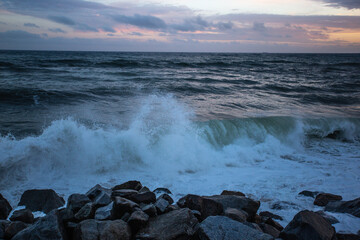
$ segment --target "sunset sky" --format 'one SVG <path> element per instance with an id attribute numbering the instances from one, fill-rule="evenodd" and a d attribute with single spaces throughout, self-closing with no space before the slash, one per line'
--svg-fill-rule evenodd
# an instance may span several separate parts
<path id="1" fill-rule="evenodd" d="M 179 1 L 171 0 L 101 0 L 92 1 L 74 0 L 0 0 L 0 49 L 51 50 L 87 50 L 110 51 L 160 51 L 233 52 L 335 52 L 360 53 L 360 0 L 183 0 Z"/>

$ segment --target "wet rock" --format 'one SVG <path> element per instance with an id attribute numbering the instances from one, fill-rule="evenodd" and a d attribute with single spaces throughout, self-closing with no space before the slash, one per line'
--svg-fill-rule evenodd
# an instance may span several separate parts
<path id="1" fill-rule="evenodd" d="M 147 204 L 149 205 L 144 205 L 146 206 L 142 207 L 142 211 L 144 212 L 151 217 L 154 216 L 158 215 L 157 214 L 157 210 L 154 204 Z"/>
<path id="2" fill-rule="evenodd" d="M 280 234 L 280 231 L 274 227 L 268 224 L 264 223 L 260 223 L 259 225 L 262 231 L 263 232 L 272 236 L 275 238 L 278 238 Z"/>
<path id="3" fill-rule="evenodd" d="M 142 188 L 142 184 L 138 181 L 130 181 L 123 183 L 112 188 L 113 191 L 123 189 L 130 189 L 138 191 Z"/>
<path id="4" fill-rule="evenodd" d="M 151 192 L 149 191 L 151 190 L 147 187 L 146 186 L 142 187 L 139 191 L 139 193 Z"/>
<path id="5" fill-rule="evenodd" d="M 20 201 L 18 205 L 20 206 L 24 206 L 34 212 L 35 211 L 41 211 L 45 213 L 49 213 L 51 210 L 56 209 L 63 206 L 65 203 L 64 199 L 57 194 L 54 190 L 50 189 L 34 189 L 32 190 L 28 190 L 23 193 L 21 197 Z"/>
<path id="6" fill-rule="evenodd" d="M 195 233 L 195 229 L 198 222 L 197 218 L 193 214 L 190 209 L 184 208 L 179 210 L 175 210 L 155 217 L 150 219 L 148 223 L 144 228 L 140 229 L 136 235 L 136 239 L 142 240 L 155 239 L 167 240 L 180 239 L 190 239 L 193 234 Z"/>
<path id="7" fill-rule="evenodd" d="M 112 202 L 106 206 L 98 208 L 95 213 L 95 217 L 93 217 L 97 220 L 110 220 L 112 217 L 113 202 Z"/>
<path id="8" fill-rule="evenodd" d="M 116 197 L 113 205 L 112 214 L 113 219 L 119 219 L 126 213 L 131 213 L 136 209 L 134 208 L 139 208 L 139 205 L 136 203 L 130 200 L 124 198 L 118 197 Z"/>
<path id="9" fill-rule="evenodd" d="M 0 194 L 0 219 L 7 219 L 8 215 L 9 215 L 12 209 L 12 208 L 8 201 Z"/>
<path id="10" fill-rule="evenodd" d="M 170 205 L 174 203 L 173 199 L 169 195 L 165 193 L 165 194 L 160 195 L 158 198 L 158 199 L 162 199 L 161 198 L 166 200 Z"/>
<path id="11" fill-rule="evenodd" d="M 138 191 L 130 189 L 122 189 L 118 190 L 114 190 L 111 195 L 111 196 L 114 200 L 115 197 L 121 197 L 129 199 L 133 196 L 138 194 Z"/>
<path id="12" fill-rule="evenodd" d="M 256 230 L 244 224 L 237 221 L 231 219 L 225 216 L 210 216 L 203 221 L 199 226 L 199 228 L 196 234 L 198 239 L 205 240 L 216 240 L 220 239 L 225 240 L 269 240 L 274 238 L 270 235 L 266 234 Z"/>
<path id="13" fill-rule="evenodd" d="M 326 205 L 325 210 L 326 211 L 334 212 L 347 213 L 351 214 L 357 217 L 360 217 L 360 198 L 355 199 L 350 201 L 342 201 L 330 202 Z"/>
<path id="14" fill-rule="evenodd" d="M 112 190 L 110 189 L 105 188 L 98 184 L 96 185 L 88 191 L 85 195 L 92 201 L 93 201 L 100 195 L 104 193 L 108 194 L 110 197 Z"/>
<path id="15" fill-rule="evenodd" d="M 168 201 L 163 198 L 160 198 L 156 201 L 155 205 L 157 212 L 157 214 L 161 214 L 165 212 L 166 208 L 170 205 Z"/>
<path id="16" fill-rule="evenodd" d="M 262 211 L 264 212 L 260 212 L 259 215 L 262 217 L 267 217 L 279 220 L 283 220 L 284 219 L 280 216 L 272 213 L 268 211 Z"/>
<path id="17" fill-rule="evenodd" d="M 95 208 L 93 204 L 94 203 L 88 202 L 90 203 L 85 204 L 74 216 L 76 220 L 80 222 L 81 221 L 92 218 L 94 218 L 95 212 Z"/>
<path id="18" fill-rule="evenodd" d="M 342 200 L 342 197 L 340 195 L 336 195 L 328 193 L 321 193 L 317 195 L 314 201 L 314 204 L 320 206 L 325 206 L 331 201 L 337 201 Z"/>
<path id="19" fill-rule="evenodd" d="M 205 198 L 213 200 L 219 203 L 223 206 L 223 209 L 232 208 L 242 210 L 248 213 L 250 218 L 254 217 L 256 213 L 260 206 L 260 202 L 252 200 L 252 199 L 240 196 L 228 195 L 217 195 L 208 197 Z"/>
<path id="20" fill-rule="evenodd" d="M 152 192 L 146 192 L 144 193 L 140 193 L 135 195 L 131 195 L 130 197 L 127 198 L 137 203 L 155 203 L 156 201 L 156 195 Z"/>
<path id="21" fill-rule="evenodd" d="M 59 215 L 63 222 L 75 221 L 75 217 L 73 212 L 69 209 L 68 208 L 65 208 L 58 210 L 59 211 Z"/>
<path id="22" fill-rule="evenodd" d="M 3 239 L 5 236 L 5 229 L 9 226 L 10 222 L 11 221 L 4 220 L 0 220 L 0 239 Z"/>
<path id="23" fill-rule="evenodd" d="M 20 209 L 22 210 L 17 210 L 13 212 L 12 216 L 10 218 L 11 221 L 20 221 L 26 223 L 32 224 L 34 221 L 34 217 L 32 213 L 29 209 Z"/>
<path id="24" fill-rule="evenodd" d="M 267 224 L 275 228 L 279 231 L 281 232 L 284 228 L 277 222 L 271 218 L 267 217 L 262 217 L 262 219 L 261 219 L 263 223 Z"/>
<path id="25" fill-rule="evenodd" d="M 337 219 L 334 217 L 328 214 L 323 211 L 317 211 L 316 213 L 320 214 L 320 215 L 326 219 L 330 224 L 334 224 L 339 223 L 338 219 Z"/>
<path id="26" fill-rule="evenodd" d="M 66 230 L 67 236 L 71 236 L 69 237 L 73 236 L 74 233 L 76 228 L 78 225 L 78 223 L 71 222 L 67 222 L 65 226 L 66 226 Z"/>
<path id="27" fill-rule="evenodd" d="M 166 208 L 165 212 L 169 212 L 174 210 L 178 210 L 181 208 L 176 204 L 174 205 L 170 205 Z M 200 215 L 201 215 L 201 214 L 199 211 Z"/>
<path id="28" fill-rule="evenodd" d="M 73 239 L 82 240 L 110 240 L 114 239 L 129 240 L 131 236 L 131 230 L 127 223 L 121 220 L 108 221 L 98 221 L 93 219 L 89 219 L 81 222 L 74 230 Z"/>
<path id="29" fill-rule="evenodd" d="M 343 233 L 338 233 L 336 234 L 337 240 L 360 240 L 360 236 L 355 234 Z"/>
<path id="30" fill-rule="evenodd" d="M 249 222 L 243 222 L 243 224 L 252 228 L 258 231 L 263 232 L 259 225 L 255 223 Z"/>
<path id="31" fill-rule="evenodd" d="M 128 221 L 127 221 L 134 233 L 135 232 L 136 232 L 141 228 L 145 226 L 149 219 L 149 216 L 145 213 L 142 211 L 134 211 L 129 218 Z"/>
<path id="32" fill-rule="evenodd" d="M 225 211 L 225 216 L 226 216 L 234 220 L 241 222 L 245 222 L 247 220 L 248 216 L 248 214 L 244 211 L 233 208 L 227 208 Z"/>
<path id="33" fill-rule="evenodd" d="M 196 195 L 189 194 L 181 198 L 177 203 L 177 205 L 182 208 L 188 208 L 190 209 L 199 211 L 201 214 L 201 218 L 202 220 L 209 216 L 215 215 L 219 215 L 223 213 L 223 205 L 220 203 L 212 199 L 207 198 L 198 196 Z"/>
<path id="34" fill-rule="evenodd" d="M 59 210 L 53 210 L 44 217 L 43 217 L 38 220 L 32 225 L 21 231 L 14 236 L 11 240 L 27 240 L 31 239 L 42 240 L 61 240 L 66 239 L 66 235 L 64 226 L 59 215 Z"/>
<path id="35" fill-rule="evenodd" d="M 199 211 L 195 210 L 191 210 L 191 211 L 198 220 L 199 221 L 201 221 L 201 213 Z"/>
<path id="36" fill-rule="evenodd" d="M 315 198 L 319 193 L 318 191 L 311 191 L 305 190 L 301 192 L 300 191 L 299 195 L 303 195 L 304 196 Z"/>
<path id="37" fill-rule="evenodd" d="M 83 206 L 92 201 L 84 194 L 71 194 L 68 199 L 67 206 L 67 208 L 71 210 L 74 214 L 78 212 Z"/>
<path id="38" fill-rule="evenodd" d="M 129 212 L 127 212 L 121 217 L 121 221 L 122 220 L 126 222 L 128 221 L 131 215 Z"/>
<path id="39" fill-rule="evenodd" d="M 270 208 L 276 210 L 281 210 L 293 208 L 297 208 L 299 207 L 295 204 L 290 202 L 284 201 L 279 201 L 274 203 L 273 203 Z"/>
<path id="40" fill-rule="evenodd" d="M 9 224 L 5 230 L 5 235 L 4 233 L 5 239 L 10 239 L 14 236 L 19 232 L 24 229 L 28 227 L 28 224 L 25 223 L 20 221 L 14 221 Z"/>
<path id="41" fill-rule="evenodd" d="M 327 220 L 323 218 L 320 214 L 311 211 L 305 210 L 295 215 L 293 219 L 286 227 L 280 235 L 280 237 L 286 240 L 291 239 L 303 240 L 312 239 L 329 240 L 336 239 L 335 230 Z"/>
<path id="42" fill-rule="evenodd" d="M 226 190 L 222 191 L 221 195 L 228 195 L 241 196 L 245 196 L 245 194 L 241 192 L 237 191 L 233 191 Z"/>
<path id="43" fill-rule="evenodd" d="M 156 188 L 153 192 L 156 194 L 165 194 L 163 193 L 168 194 L 172 194 L 170 190 L 166 188 Z"/>

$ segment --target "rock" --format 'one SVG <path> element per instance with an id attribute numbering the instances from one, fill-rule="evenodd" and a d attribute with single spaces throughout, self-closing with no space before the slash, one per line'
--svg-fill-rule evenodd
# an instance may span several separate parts
<path id="1" fill-rule="evenodd" d="M 29 209 L 20 209 L 22 210 L 17 210 L 13 212 L 12 216 L 10 218 L 11 221 L 20 221 L 26 223 L 32 224 L 34 221 L 34 217 L 32 213 Z"/>
<path id="2" fill-rule="evenodd" d="M 132 189 L 138 191 L 142 188 L 142 184 L 138 181 L 130 181 L 123 183 L 112 188 L 113 191 L 123 189 Z"/>
<path id="3" fill-rule="evenodd" d="M 160 198 L 156 201 L 155 206 L 157 211 L 157 215 L 158 213 L 159 215 L 165 212 L 166 208 L 170 205 L 168 201 L 163 198 Z"/>
<path id="4" fill-rule="evenodd" d="M 275 238 L 278 238 L 280 234 L 280 231 L 274 227 L 268 224 L 264 223 L 260 223 L 259 225 L 262 231 L 263 232 L 272 236 Z"/>
<path id="5" fill-rule="evenodd" d="M 216 195 L 214 196 L 207 197 L 205 198 L 210 199 L 215 201 L 219 203 L 223 206 L 223 209 L 232 208 L 243 210 L 249 214 L 249 218 L 251 218 L 255 217 L 255 215 L 260 206 L 260 202 L 252 200 L 252 199 L 241 196 L 227 195 Z"/>
<path id="6" fill-rule="evenodd" d="M 170 205 L 174 203 L 173 199 L 167 194 L 166 193 L 161 195 L 157 198 L 160 199 L 161 198 L 166 200 Z"/>
<path id="7" fill-rule="evenodd" d="M 355 234 L 338 233 L 337 233 L 336 235 L 337 239 L 338 240 L 360 240 L 360 236 Z"/>
<path id="8" fill-rule="evenodd" d="M 297 208 L 299 207 L 295 204 L 290 202 L 284 201 L 279 201 L 274 203 L 273 203 L 270 208 L 276 210 L 281 210 L 293 208 Z"/>
<path id="9" fill-rule="evenodd" d="M 142 211 L 134 211 L 129 218 L 128 221 L 127 221 L 134 233 L 135 232 L 136 232 L 141 228 L 145 226 L 149 219 L 149 216 L 145 213 Z"/>
<path id="10" fill-rule="evenodd" d="M 320 206 L 325 206 L 331 201 L 337 201 L 342 200 L 342 197 L 340 195 L 336 195 L 328 193 L 321 193 L 317 195 L 314 201 L 314 204 Z"/>
<path id="11" fill-rule="evenodd" d="M 131 196 L 139 194 L 138 193 L 138 191 L 130 189 L 120 189 L 118 190 L 114 190 L 111 195 L 111 196 L 114 200 L 115 197 L 121 197 L 125 198 L 130 199 Z"/>
<path id="12" fill-rule="evenodd" d="M 241 196 L 245 196 L 245 194 L 241 192 L 237 191 L 233 191 L 226 190 L 222 191 L 221 195 L 226 195 Z"/>
<path id="13" fill-rule="evenodd" d="M 128 221 L 131 215 L 129 212 L 126 212 L 126 214 L 125 212 L 121 218 L 121 220 L 125 221 L 126 223 Z"/>
<path id="14" fill-rule="evenodd" d="M 74 230 L 73 239 L 82 240 L 110 240 L 114 239 L 129 240 L 131 236 L 131 230 L 127 223 L 121 220 L 108 221 L 98 221 L 93 219 L 89 219 L 81 222 Z"/>
<path id="15" fill-rule="evenodd" d="M 0 220 L 0 239 L 6 238 L 5 237 L 5 229 L 8 227 L 11 222 L 6 220 Z"/>
<path id="16" fill-rule="evenodd" d="M 124 198 L 118 197 L 116 197 L 113 205 L 112 214 L 113 219 L 120 219 L 126 212 L 131 213 L 136 209 L 134 208 L 139 208 L 139 205 L 136 203 L 130 200 Z"/>
<path id="17" fill-rule="evenodd" d="M 317 211 L 316 213 L 320 214 L 320 215 L 326 219 L 330 224 L 334 224 L 339 223 L 338 219 L 337 219 L 334 217 L 328 214 L 323 211 Z"/>
<path id="18" fill-rule="evenodd" d="M 4 235 L 6 239 L 10 239 L 14 236 L 19 232 L 24 229 L 28 227 L 28 224 L 25 223 L 20 221 L 14 221 L 9 224 L 5 230 L 5 234 Z"/>
<path id="19" fill-rule="evenodd" d="M 299 195 L 303 195 L 304 196 L 315 198 L 319 193 L 318 191 L 311 191 L 305 190 L 301 192 L 300 191 Z"/>
<path id="20" fill-rule="evenodd" d="M 29 240 L 33 239 L 40 240 L 62 240 L 66 239 L 65 230 L 60 217 L 58 210 L 53 210 L 44 217 L 41 218 L 32 225 L 21 231 L 14 236 L 11 240 Z"/>
<path id="21" fill-rule="evenodd" d="M 179 210 L 181 208 L 176 204 L 174 205 L 170 205 L 166 208 L 165 213 L 175 210 Z M 200 215 L 201 217 L 201 213 L 198 211 Z"/>
<path id="22" fill-rule="evenodd" d="M 205 240 L 219 240 L 217 239 L 226 240 L 269 240 L 274 238 L 270 235 L 266 234 L 256 230 L 244 224 L 237 221 L 231 219 L 225 216 L 210 216 L 203 221 L 199 226 L 199 228 L 196 234 L 197 234 L 198 239 Z"/>
<path id="23" fill-rule="evenodd" d="M 199 211 L 195 210 L 191 210 L 191 211 L 198 220 L 199 221 L 201 221 L 201 213 Z"/>
<path id="24" fill-rule="evenodd" d="M 9 215 L 12 209 L 12 208 L 8 201 L 0 194 L 0 219 L 7 219 L 8 215 Z"/>
<path id="25" fill-rule="evenodd" d="M 74 215 L 75 219 L 79 222 L 87 219 L 94 218 L 95 212 L 95 208 L 93 204 L 93 203 L 90 202 L 86 204 Z"/>
<path id="26" fill-rule="evenodd" d="M 327 220 L 323 218 L 320 214 L 311 211 L 305 210 L 296 214 L 293 219 L 280 234 L 280 238 L 282 238 L 286 240 L 290 239 L 305 240 L 310 239 L 329 240 L 336 239 L 335 230 Z"/>
<path id="27" fill-rule="evenodd" d="M 91 201 L 95 201 L 96 198 L 100 195 L 104 193 L 108 194 L 110 197 L 112 190 L 110 189 L 105 188 L 98 184 L 96 185 L 92 188 L 85 194 Z"/>
<path id="28" fill-rule="evenodd" d="M 18 205 L 20 206 L 24 206 L 34 212 L 35 211 L 41 211 L 45 213 L 49 213 L 51 210 L 56 209 L 63 206 L 65 202 L 63 198 L 57 195 L 57 194 L 54 190 L 50 189 L 35 189 L 31 190 L 28 190 L 23 193 L 21 197 L 20 201 Z"/>
<path id="29" fill-rule="evenodd" d="M 67 222 L 65 226 L 66 226 L 66 230 L 67 236 L 71 236 L 70 237 L 74 235 L 75 230 L 78 225 L 78 223 L 71 222 Z"/>
<path id="30" fill-rule="evenodd" d="M 267 217 L 262 217 L 262 222 L 271 226 L 275 228 L 279 231 L 281 232 L 284 228 L 277 222 L 271 218 Z"/>
<path id="31" fill-rule="evenodd" d="M 223 208 L 222 204 L 214 200 L 207 198 L 202 197 L 195 195 L 189 194 L 181 198 L 177 203 L 177 205 L 182 208 L 188 208 L 190 209 L 199 211 L 201 214 L 201 218 L 202 220 L 209 216 L 215 215 L 219 215 L 223 213 Z"/>
<path id="32" fill-rule="evenodd" d="M 255 223 L 249 222 L 243 222 L 243 224 L 252 228 L 258 231 L 263 232 L 259 225 Z"/>
<path id="33" fill-rule="evenodd" d="M 347 213 L 351 214 L 357 217 L 360 217 L 360 198 L 355 199 L 350 201 L 344 201 L 330 202 L 326 205 L 325 210 L 326 211 L 334 212 Z"/>
<path id="34" fill-rule="evenodd" d="M 226 216 L 236 221 L 243 222 L 245 222 L 247 220 L 248 216 L 248 214 L 244 211 L 233 208 L 227 208 L 225 211 L 225 216 Z"/>
<path id="35" fill-rule="evenodd" d="M 272 213 L 268 211 L 262 211 L 264 212 L 260 212 L 259 215 L 262 217 L 267 217 L 279 220 L 283 220 L 284 219 L 280 216 Z"/>
<path id="36" fill-rule="evenodd" d="M 112 217 L 113 202 L 112 202 L 106 206 L 98 208 L 95 213 L 95 217 L 93 217 L 97 220 L 110 220 Z"/>
<path id="37" fill-rule="evenodd" d="M 150 219 L 148 223 L 144 228 L 140 229 L 135 238 L 140 240 L 151 239 L 171 240 L 180 239 L 190 239 L 193 234 L 195 233 L 195 229 L 198 222 L 197 218 L 193 214 L 190 209 L 184 208 L 179 210 L 175 210 L 155 217 Z"/>
<path id="38" fill-rule="evenodd" d="M 157 210 L 154 204 L 147 204 L 149 205 L 144 205 L 146 206 L 142 207 L 142 211 L 144 212 L 151 217 L 156 216 L 157 214 Z"/>
<path id="39" fill-rule="evenodd" d="M 74 214 L 78 212 L 83 206 L 92 201 L 84 194 L 71 194 L 68 199 L 67 206 L 67 208 L 71 210 Z"/>
<path id="40" fill-rule="evenodd" d="M 139 193 L 151 192 L 149 191 L 151 190 L 147 187 L 146 186 L 142 187 L 139 191 Z"/>
<path id="41" fill-rule="evenodd" d="M 59 210 L 59 215 L 62 220 L 62 222 L 64 222 L 75 221 L 75 217 L 73 212 L 69 209 L 67 208 L 63 208 Z"/>
<path id="42" fill-rule="evenodd" d="M 156 188 L 153 192 L 156 194 L 164 194 L 162 193 L 168 194 L 172 194 L 170 190 L 166 188 Z"/>
<path id="43" fill-rule="evenodd" d="M 262 217 L 257 214 L 256 214 L 252 217 L 248 217 L 247 221 L 252 222 L 258 224 L 262 222 Z"/>
<path id="44" fill-rule="evenodd" d="M 144 193 L 137 193 L 139 194 L 129 196 L 128 199 L 129 199 L 137 203 L 155 203 L 156 201 L 156 195 L 152 192 L 146 192 Z"/>

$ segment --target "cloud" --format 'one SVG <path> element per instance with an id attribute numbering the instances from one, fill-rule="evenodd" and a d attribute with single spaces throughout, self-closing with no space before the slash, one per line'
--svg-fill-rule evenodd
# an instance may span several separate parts
<path id="1" fill-rule="evenodd" d="M 57 33 L 67 33 L 65 31 L 60 28 L 50 28 L 48 29 L 50 32 Z"/>
<path id="2" fill-rule="evenodd" d="M 76 24 L 73 20 L 67 17 L 63 16 L 48 16 L 48 19 L 54 21 L 54 22 L 70 26 L 72 26 Z"/>
<path id="3" fill-rule="evenodd" d="M 330 6 L 335 7 L 343 7 L 349 9 L 360 9 L 360 0 L 319 0 L 325 3 Z"/>
<path id="4" fill-rule="evenodd" d="M 267 30 L 267 28 L 266 28 L 264 23 L 254 22 L 253 25 L 252 29 L 255 31 L 260 32 L 266 32 Z"/>
<path id="5" fill-rule="evenodd" d="M 136 26 L 143 28 L 156 29 L 166 29 L 167 27 L 166 23 L 161 19 L 153 16 L 147 15 L 134 14 L 133 16 L 118 15 L 113 17 L 114 20 L 120 23 L 133 25 Z"/>
<path id="6" fill-rule="evenodd" d="M 81 31 L 86 32 L 98 32 L 98 29 L 94 27 L 92 27 L 86 24 L 77 24 L 74 28 Z"/>
<path id="7" fill-rule="evenodd" d="M 116 31 L 111 27 L 105 26 L 101 28 L 103 31 L 112 33 L 116 33 Z"/>
<path id="8" fill-rule="evenodd" d="M 25 28 L 26 27 L 39 28 L 39 26 L 35 24 L 31 23 L 24 23 Z"/>

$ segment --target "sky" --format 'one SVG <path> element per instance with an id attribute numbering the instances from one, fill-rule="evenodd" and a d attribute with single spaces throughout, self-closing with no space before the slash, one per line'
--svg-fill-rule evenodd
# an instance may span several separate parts
<path id="1" fill-rule="evenodd" d="M 177 52 L 280 52 L 339 53 L 360 53 L 360 0 L 86 0 L 0 0 L 0 49 L 29 50 L 114 51 L 154 51 Z"/>

